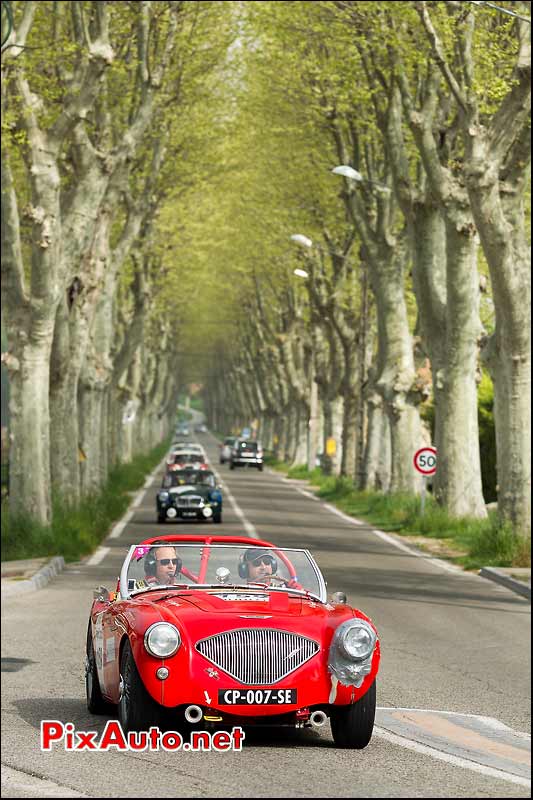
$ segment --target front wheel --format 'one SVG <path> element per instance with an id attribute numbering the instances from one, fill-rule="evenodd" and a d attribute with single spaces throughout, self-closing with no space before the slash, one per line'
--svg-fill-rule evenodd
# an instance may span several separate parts
<path id="1" fill-rule="evenodd" d="M 220 524 L 222 521 L 222 516 L 221 512 L 220 512 L 213 514 L 213 522 L 217 524 Z"/>
<path id="2" fill-rule="evenodd" d="M 148 693 L 137 670 L 130 643 L 128 640 L 123 649 L 120 661 L 120 697 L 118 707 L 118 718 L 124 732 L 133 731 L 146 731 L 152 726 L 159 726 L 162 719 L 162 709 L 152 698 Z"/>
<path id="3" fill-rule="evenodd" d="M 261 471 L 263 471 L 263 465 L 261 464 L 258 465 L 258 470 Z"/>
<path id="4" fill-rule="evenodd" d="M 374 681 L 368 691 L 356 703 L 346 706 L 332 706 L 331 711 L 331 729 L 334 741 L 337 746 L 342 748 L 363 749 L 368 745 L 372 736 L 374 724 L 376 705 L 376 682 Z"/>
<path id="5" fill-rule="evenodd" d="M 230 462 L 230 470 L 232 470 L 236 467 L 235 466 L 233 462 Z"/>
<path id="6" fill-rule="evenodd" d="M 165 515 L 158 514 L 157 518 L 157 522 L 160 524 L 164 523 L 166 518 L 165 519 Z"/>

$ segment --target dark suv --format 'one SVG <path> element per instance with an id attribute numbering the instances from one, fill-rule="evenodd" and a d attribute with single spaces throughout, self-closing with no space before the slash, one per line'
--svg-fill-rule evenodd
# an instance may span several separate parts
<path id="1" fill-rule="evenodd" d="M 246 439 L 239 438 L 235 442 L 232 448 L 230 458 L 230 469 L 234 469 L 236 466 L 249 465 L 256 467 L 261 471 L 263 470 L 263 450 L 260 442 L 252 441 Z"/>

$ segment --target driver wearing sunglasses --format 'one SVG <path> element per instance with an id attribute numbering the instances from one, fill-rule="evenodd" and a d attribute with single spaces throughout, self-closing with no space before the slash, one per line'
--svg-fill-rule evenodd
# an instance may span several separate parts
<path id="1" fill-rule="evenodd" d="M 176 579 L 181 570 L 182 564 L 182 560 L 177 556 L 175 548 L 171 546 L 160 546 L 151 550 L 145 560 L 145 571 L 147 584 L 162 584 L 166 585 L 176 583 Z"/>
<path id="2" fill-rule="evenodd" d="M 239 565 L 239 573 L 242 578 L 246 577 L 249 582 L 270 583 L 272 576 L 276 571 L 276 561 L 273 555 L 256 548 L 253 548 L 246 551 L 241 558 Z"/>

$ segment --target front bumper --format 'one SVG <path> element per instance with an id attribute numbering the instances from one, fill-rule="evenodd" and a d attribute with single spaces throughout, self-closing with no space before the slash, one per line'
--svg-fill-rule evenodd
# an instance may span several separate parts
<path id="1" fill-rule="evenodd" d="M 239 718 L 253 722 L 269 722 L 282 718 L 288 723 L 293 724 L 297 713 L 303 709 L 351 704 L 365 694 L 375 677 L 375 673 L 366 677 L 361 687 L 345 686 L 336 681 L 328 671 L 327 666 L 321 653 L 280 681 L 271 686 L 245 686 L 237 681 L 196 653 L 189 654 L 181 650 L 173 657 L 165 661 L 150 658 L 141 671 L 143 682 L 154 700 L 169 709 L 173 709 L 180 715 L 186 705 L 199 705 L 207 715 L 214 714 L 225 720 L 235 720 Z M 274 691 L 289 689 L 296 690 L 296 699 L 295 703 L 273 704 L 229 704 L 219 701 L 219 690 L 230 690 L 261 691 L 266 689 Z M 169 677 L 163 681 L 158 680 L 155 674 L 158 667 L 164 665 L 169 669 Z"/>
<path id="2" fill-rule="evenodd" d="M 203 521 L 213 519 L 214 516 L 221 513 L 222 508 L 222 504 L 213 504 L 207 507 L 211 509 L 211 514 L 206 515 L 202 512 L 206 506 L 196 508 L 178 507 L 174 505 L 166 504 L 158 504 L 157 511 L 158 515 L 164 515 L 167 520 L 174 520 L 178 519 L 191 520 L 201 520 Z M 167 512 L 170 508 L 177 513 L 169 515 Z"/>

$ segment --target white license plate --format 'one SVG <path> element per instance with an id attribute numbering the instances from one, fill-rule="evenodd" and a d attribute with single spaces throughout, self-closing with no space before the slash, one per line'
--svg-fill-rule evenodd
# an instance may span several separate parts
<path id="1" fill-rule="evenodd" d="M 274 705 L 295 704 L 297 701 L 297 689 L 218 689 L 218 701 L 219 705 Z"/>

